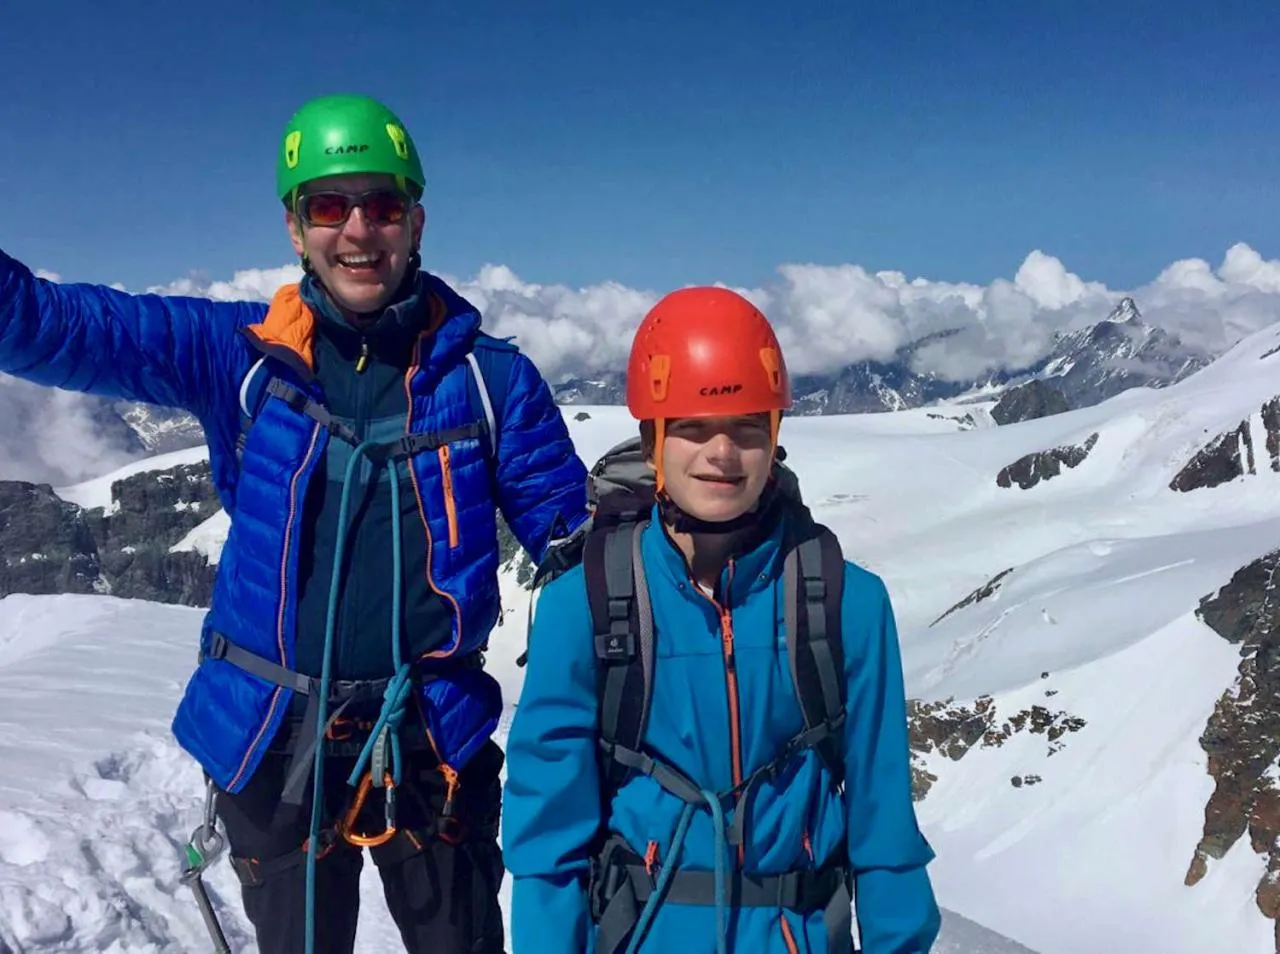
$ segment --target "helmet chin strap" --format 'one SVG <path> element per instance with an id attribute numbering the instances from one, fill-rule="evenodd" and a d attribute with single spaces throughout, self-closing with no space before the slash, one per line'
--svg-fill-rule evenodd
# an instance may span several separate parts
<path id="1" fill-rule="evenodd" d="M 767 518 L 775 497 L 772 480 L 766 488 L 756 508 L 726 521 L 708 521 L 690 514 L 679 507 L 665 491 L 658 494 L 657 499 L 660 514 L 667 525 L 673 532 L 704 535 L 727 535 L 760 526 Z"/>

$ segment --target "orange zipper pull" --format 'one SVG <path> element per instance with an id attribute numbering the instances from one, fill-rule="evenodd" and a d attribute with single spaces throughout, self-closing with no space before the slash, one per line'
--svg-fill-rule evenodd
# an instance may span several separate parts
<path id="1" fill-rule="evenodd" d="M 655 841 L 649 841 L 644 860 L 646 871 L 651 877 L 659 862 L 658 854 L 658 843 Z"/>
<path id="2" fill-rule="evenodd" d="M 441 814 L 449 817 L 453 812 L 453 804 L 456 793 L 460 786 L 460 780 L 457 771 L 445 762 L 440 765 L 440 770 L 446 781 L 446 795 Z"/>
<path id="3" fill-rule="evenodd" d="M 731 613 L 727 607 L 721 609 L 721 618 L 722 638 L 726 667 L 731 671 L 736 671 L 736 663 L 734 651 L 734 634 Z"/>

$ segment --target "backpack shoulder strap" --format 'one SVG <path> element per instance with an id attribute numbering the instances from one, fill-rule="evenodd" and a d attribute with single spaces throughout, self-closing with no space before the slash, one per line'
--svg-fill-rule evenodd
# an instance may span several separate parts
<path id="1" fill-rule="evenodd" d="M 508 384 L 514 357 L 519 349 L 507 339 L 499 339 L 480 331 L 476 337 L 473 349 L 465 356 L 471 371 L 471 382 L 467 390 L 475 412 L 485 423 L 488 429 L 488 439 L 491 456 L 496 459 L 503 412 L 505 408 Z"/>
<path id="2" fill-rule="evenodd" d="M 558 536 L 554 530 L 544 556 L 536 568 L 529 588 L 533 593 L 571 568 L 583 564 L 588 593 L 607 594 L 607 583 L 601 571 L 605 536 L 625 528 L 630 529 L 647 522 L 653 503 L 653 472 L 645 463 L 639 436 L 616 444 L 591 467 L 588 478 L 588 509 L 591 515 L 571 532 Z M 597 632 L 608 631 L 606 617 L 601 615 Z M 517 665 L 523 667 L 529 658 L 527 649 L 517 660 Z M 531 598 L 529 630 L 531 633 L 533 602 Z M 593 541 L 591 555 L 587 555 L 588 541 Z M 643 579 L 643 565 L 637 571 Z M 598 607 L 593 603 L 593 614 Z"/>
<path id="3" fill-rule="evenodd" d="M 787 650 L 797 697 L 803 712 L 806 731 L 820 730 L 815 747 L 839 785 L 844 781 L 843 739 L 840 730 L 844 722 L 847 688 L 844 676 L 844 657 L 842 633 L 842 604 L 844 584 L 844 559 L 838 539 L 828 528 L 812 522 L 787 552 L 784 561 L 785 611 Z"/>
<path id="4" fill-rule="evenodd" d="M 237 457 L 242 456 L 249 431 L 268 395 L 272 376 L 267 364 L 266 356 L 257 359 L 250 367 L 243 377 L 239 391 L 239 406 L 240 428 L 236 445 Z"/>
<path id="5" fill-rule="evenodd" d="M 648 521 L 628 521 L 591 533 L 585 541 L 583 559 L 586 586 L 593 624 L 594 649 L 597 661 L 599 710 L 599 739 L 604 757 L 601 766 L 604 795 L 607 802 L 630 770 L 645 767 L 640 750 L 648 715 L 653 680 L 654 628 L 648 589 L 640 549 L 641 535 Z"/>

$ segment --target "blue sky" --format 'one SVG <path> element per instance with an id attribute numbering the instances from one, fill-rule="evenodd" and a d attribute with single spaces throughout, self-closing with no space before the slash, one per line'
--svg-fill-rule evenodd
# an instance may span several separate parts
<path id="1" fill-rule="evenodd" d="M 293 259 L 272 190 L 276 140 L 291 111 L 312 94 L 351 90 L 379 96 L 401 113 L 425 157 L 429 227 L 423 254 L 430 268 L 469 277 L 486 262 L 508 265 L 528 282 L 586 285 L 615 280 L 633 288 L 661 290 L 692 282 L 766 283 L 786 262 L 852 263 L 950 282 L 1011 277 L 1032 249 L 1042 249 L 1085 278 L 1123 289 L 1148 281 L 1173 260 L 1197 256 L 1217 264 L 1231 243 L 1245 242 L 1268 258 L 1280 257 L 1280 12 L 1267 3 L 857 3 L 646 3 L 318 2 L 195 6 L 153 2 L 9 4 L 0 21 L 0 249 L 73 280 L 120 282 L 135 290 L 198 271 L 216 279 Z"/>

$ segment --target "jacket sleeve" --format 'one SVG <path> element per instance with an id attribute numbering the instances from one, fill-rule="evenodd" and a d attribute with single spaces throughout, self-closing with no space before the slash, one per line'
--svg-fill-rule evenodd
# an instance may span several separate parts
<path id="1" fill-rule="evenodd" d="M 507 778 L 503 807 L 503 850 L 505 865 L 512 876 L 511 935 L 514 954 L 583 954 L 593 948 L 586 885 L 589 864 L 588 847 L 601 824 L 596 752 L 597 713 L 595 664 L 584 577 L 577 568 L 544 587 L 530 636 L 527 675 L 507 740 Z"/>
<path id="2" fill-rule="evenodd" d="M 0 371 L 46 386 L 185 409 L 205 419 L 213 396 L 222 393 L 238 326 L 259 319 L 267 307 L 263 304 L 219 302 L 204 299 L 130 294 L 100 285 L 62 284 L 35 277 L 28 268 L 0 251 Z"/>
<path id="3" fill-rule="evenodd" d="M 497 497 L 503 515 L 518 540 L 536 562 L 541 560 L 550 541 L 569 534 L 587 517 L 588 471 L 576 452 L 565 423 L 549 387 L 531 360 L 524 353 L 515 353 L 504 406 L 498 452 Z"/>
<path id="4" fill-rule="evenodd" d="M 918 827 L 912 800 L 905 695 L 897 630 L 888 593 L 879 577 L 847 565 L 843 613 L 846 681 L 849 689 L 846 712 L 846 803 L 849 854 L 854 874 L 857 919 L 863 954 L 922 954 L 929 951 L 940 928 L 940 914 L 926 868 L 935 855 Z"/>

